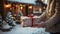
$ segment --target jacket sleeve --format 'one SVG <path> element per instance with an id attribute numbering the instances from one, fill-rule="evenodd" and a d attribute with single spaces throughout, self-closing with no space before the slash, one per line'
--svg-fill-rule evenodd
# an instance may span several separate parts
<path id="1" fill-rule="evenodd" d="M 46 20 L 46 12 L 45 12 L 40 16 L 39 21 L 44 21 L 45 18 Z"/>
<path id="2" fill-rule="evenodd" d="M 40 16 L 39 21 L 44 21 L 44 18 L 45 20 L 47 16 L 46 15 L 49 10 L 49 3 L 48 5 L 45 12 L 41 15 Z"/>
<path id="3" fill-rule="evenodd" d="M 52 26 L 57 23 L 58 23 L 59 19 L 60 21 L 59 17 L 60 17 L 57 13 L 53 15 L 50 19 L 45 22 L 41 23 L 41 27 L 45 27 L 48 28 Z"/>

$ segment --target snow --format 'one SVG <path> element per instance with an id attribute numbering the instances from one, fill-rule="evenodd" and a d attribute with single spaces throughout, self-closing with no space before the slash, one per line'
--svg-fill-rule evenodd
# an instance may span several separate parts
<path id="1" fill-rule="evenodd" d="M 12 30 L 11 28 L 11 31 L 7 32 L 4 32 L 0 31 L 0 34 L 50 34 L 47 32 L 45 32 L 45 28 L 41 28 L 31 27 L 23 27 L 19 25 L 15 26 Z"/>
<path id="2" fill-rule="evenodd" d="M 9 0 L 7 1 L 17 2 L 26 3 L 35 4 L 35 1 L 37 0 Z"/>

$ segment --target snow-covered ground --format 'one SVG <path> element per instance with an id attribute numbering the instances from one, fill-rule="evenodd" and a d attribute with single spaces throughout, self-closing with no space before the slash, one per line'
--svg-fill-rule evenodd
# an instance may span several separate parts
<path id="1" fill-rule="evenodd" d="M 16 25 L 18 26 L 15 26 L 12 30 L 8 32 L 4 32 L 0 31 L 0 34 L 50 34 L 47 32 L 45 32 L 45 28 L 41 28 L 29 27 L 21 27 L 20 25 Z"/>

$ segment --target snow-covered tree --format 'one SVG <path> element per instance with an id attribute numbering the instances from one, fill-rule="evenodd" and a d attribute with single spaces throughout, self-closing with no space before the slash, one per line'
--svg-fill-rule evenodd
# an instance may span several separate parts
<path id="1" fill-rule="evenodd" d="M 14 21 L 12 17 L 13 17 L 11 13 L 12 12 L 8 12 L 6 18 L 6 22 L 7 20 L 8 24 L 14 26 Z"/>
<path id="2" fill-rule="evenodd" d="M 0 28 L 2 28 L 2 23 L 3 25 L 2 21 L 2 17 L 0 13 Z"/>

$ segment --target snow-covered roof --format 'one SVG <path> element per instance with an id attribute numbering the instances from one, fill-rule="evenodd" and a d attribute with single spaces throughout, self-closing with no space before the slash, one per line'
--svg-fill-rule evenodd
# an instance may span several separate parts
<path id="1" fill-rule="evenodd" d="M 22 3 L 20 2 L 25 3 L 35 4 L 35 1 L 37 0 L 7 0 L 10 1 L 15 2 L 19 2 Z"/>

